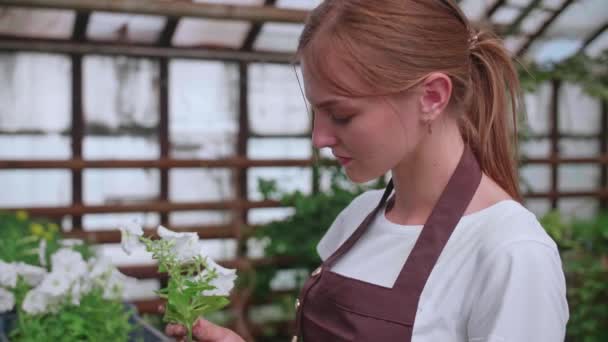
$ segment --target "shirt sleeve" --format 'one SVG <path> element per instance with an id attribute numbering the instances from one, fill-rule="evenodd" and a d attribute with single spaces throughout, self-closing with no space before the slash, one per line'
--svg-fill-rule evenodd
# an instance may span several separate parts
<path id="1" fill-rule="evenodd" d="M 567 321 L 569 317 L 565 281 L 559 254 L 556 248 L 538 241 L 529 240 L 510 243 L 494 251 L 480 268 L 478 275 L 478 287 L 472 290 L 478 291 L 472 306 L 467 328 L 470 342 L 564 342 Z"/>

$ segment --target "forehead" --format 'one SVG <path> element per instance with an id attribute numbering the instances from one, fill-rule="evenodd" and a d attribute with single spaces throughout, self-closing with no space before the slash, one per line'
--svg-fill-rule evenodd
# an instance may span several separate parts
<path id="1" fill-rule="evenodd" d="M 369 88 L 358 76 L 356 69 L 335 46 L 331 48 L 326 42 L 312 43 L 301 56 L 300 60 L 306 96 L 311 103 L 315 103 L 329 97 L 346 98 L 363 96 L 367 93 L 370 93 Z"/>

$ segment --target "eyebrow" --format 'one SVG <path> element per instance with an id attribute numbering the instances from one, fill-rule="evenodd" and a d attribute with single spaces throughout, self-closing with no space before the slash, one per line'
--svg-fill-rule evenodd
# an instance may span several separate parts
<path id="1" fill-rule="evenodd" d="M 344 104 L 345 102 L 345 100 L 335 99 L 328 99 L 330 100 L 325 100 L 318 103 L 312 105 L 316 108 L 329 108 L 333 107 L 337 105 Z"/>

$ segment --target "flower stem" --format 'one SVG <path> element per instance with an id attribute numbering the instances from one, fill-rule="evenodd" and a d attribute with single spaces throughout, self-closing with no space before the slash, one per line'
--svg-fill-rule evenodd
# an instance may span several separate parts
<path id="1" fill-rule="evenodd" d="M 190 326 L 188 326 L 188 340 L 186 341 L 191 342 L 193 341 L 192 331 L 192 327 Z"/>

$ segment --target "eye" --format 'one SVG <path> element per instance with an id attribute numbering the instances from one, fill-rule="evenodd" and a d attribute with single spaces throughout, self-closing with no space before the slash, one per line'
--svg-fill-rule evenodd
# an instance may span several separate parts
<path id="1" fill-rule="evenodd" d="M 352 118 L 352 116 L 341 116 L 333 114 L 330 114 L 329 116 L 333 122 L 340 125 L 344 125 L 350 122 Z"/>

